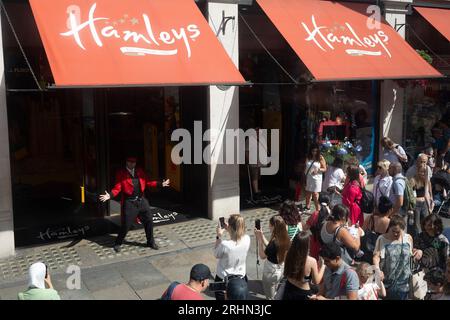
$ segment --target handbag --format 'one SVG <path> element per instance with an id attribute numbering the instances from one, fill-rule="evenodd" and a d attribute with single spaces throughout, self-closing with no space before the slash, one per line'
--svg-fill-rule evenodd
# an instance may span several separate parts
<path id="1" fill-rule="evenodd" d="M 410 278 L 409 289 L 410 289 L 409 294 L 409 298 L 413 300 L 424 300 L 428 290 L 428 286 L 426 281 L 424 279 L 425 275 L 425 271 L 420 269 L 420 266 L 414 262 L 414 258 L 412 256 L 410 261 L 411 265 L 412 274 Z"/>
<path id="2" fill-rule="evenodd" d="M 274 300 L 282 300 L 284 295 L 286 284 L 287 279 L 286 278 L 282 278 L 279 283 L 277 288 L 276 293 L 274 297 Z"/>

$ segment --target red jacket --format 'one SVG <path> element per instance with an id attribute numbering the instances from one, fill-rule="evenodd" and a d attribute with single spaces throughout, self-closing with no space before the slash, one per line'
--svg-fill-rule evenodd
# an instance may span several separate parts
<path id="1" fill-rule="evenodd" d="M 114 198 L 122 191 L 122 203 L 126 195 L 127 196 L 131 196 L 133 193 L 133 184 L 129 172 L 124 168 L 117 171 L 116 176 L 116 185 L 112 188 L 111 193 Z M 158 181 L 152 181 L 148 179 L 144 171 L 140 168 L 136 168 L 135 171 L 136 174 L 139 179 L 142 193 L 144 193 L 146 187 L 158 187 Z"/>

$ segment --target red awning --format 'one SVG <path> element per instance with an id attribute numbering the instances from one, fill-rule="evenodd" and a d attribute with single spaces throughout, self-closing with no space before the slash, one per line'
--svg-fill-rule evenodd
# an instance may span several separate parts
<path id="1" fill-rule="evenodd" d="M 245 81 L 227 54 L 193 0 L 135 0 L 129 1 L 115 0 L 29 0 L 48 57 L 54 78 L 57 86 L 111 86 L 134 85 L 160 85 L 241 84 Z"/>
<path id="2" fill-rule="evenodd" d="M 450 42 L 450 10 L 448 9 L 429 8 L 419 7 L 415 7 L 416 12 L 417 11 L 431 24 Z"/>
<path id="3" fill-rule="evenodd" d="M 371 29 L 375 21 L 366 13 L 368 4 L 309 0 L 256 0 L 299 57 L 318 81 L 415 78 L 442 77 L 440 73 L 433 68 L 408 45 L 400 35 L 383 20 L 377 28 Z"/>

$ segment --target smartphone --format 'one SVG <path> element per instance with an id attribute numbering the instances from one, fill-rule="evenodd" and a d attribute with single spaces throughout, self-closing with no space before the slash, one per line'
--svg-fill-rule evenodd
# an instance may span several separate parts
<path id="1" fill-rule="evenodd" d="M 46 268 L 45 279 L 49 278 L 48 277 L 48 267 L 49 266 L 45 265 Z"/>
<path id="2" fill-rule="evenodd" d="M 255 227 L 257 230 L 261 230 L 261 221 L 260 219 L 256 219 L 255 222 Z"/>
<path id="3" fill-rule="evenodd" d="M 226 282 L 222 281 L 223 282 L 213 282 L 209 284 L 209 291 L 226 291 Z"/>
<path id="4" fill-rule="evenodd" d="M 223 230 L 226 226 L 225 225 L 225 219 L 224 217 L 220 217 L 219 219 L 220 223 L 220 226 Z"/>
<path id="5" fill-rule="evenodd" d="M 381 289 L 381 271 L 377 269 L 374 268 L 374 281 Z"/>

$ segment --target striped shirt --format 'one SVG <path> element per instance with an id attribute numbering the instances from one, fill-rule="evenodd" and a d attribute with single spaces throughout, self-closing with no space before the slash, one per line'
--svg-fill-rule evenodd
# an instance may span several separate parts
<path id="1" fill-rule="evenodd" d="M 295 237 L 297 233 L 301 232 L 302 230 L 301 222 L 297 225 L 288 225 L 288 235 L 291 240 Z"/>

